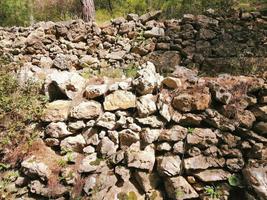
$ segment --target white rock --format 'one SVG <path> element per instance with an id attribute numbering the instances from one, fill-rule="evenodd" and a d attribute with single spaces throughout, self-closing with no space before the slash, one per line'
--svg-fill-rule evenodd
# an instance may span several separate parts
<path id="1" fill-rule="evenodd" d="M 93 119 L 98 117 L 102 112 L 102 108 L 101 104 L 95 101 L 84 101 L 73 107 L 70 112 L 70 117 L 78 119 Z"/>
<path id="2" fill-rule="evenodd" d="M 45 131 L 48 136 L 55 138 L 60 138 L 65 137 L 73 134 L 71 132 L 67 130 L 67 125 L 63 122 L 54 122 L 50 123 L 46 128 L 46 131 Z"/>
<path id="3" fill-rule="evenodd" d="M 114 113 L 109 112 L 105 112 L 104 114 L 100 116 L 96 123 L 97 126 L 100 126 L 106 128 L 110 130 L 114 129 L 116 125 L 116 117 Z"/>
<path id="4" fill-rule="evenodd" d="M 155 102 L 155 98 L 152 94 L 148 94 L 143 96 L 142 96 L 138 98 L 137 103 L 137 107 L 138 113 L 140 117 L 145 117 L 150 115 L 156 112 L 157 110 L 156 104 Z"/>
<path id="5" fill-rule="evenodd" d="M 136 97 L 133 93 L 126 91 L 118 90 L 113 93 L 107 96 L 106 97 L 104 103 L 104 109 L 108 111 L 119 110 L 117 109 L 122 109 L 122 110 L 130 108 L 135 108 L 136 106 Z"/>

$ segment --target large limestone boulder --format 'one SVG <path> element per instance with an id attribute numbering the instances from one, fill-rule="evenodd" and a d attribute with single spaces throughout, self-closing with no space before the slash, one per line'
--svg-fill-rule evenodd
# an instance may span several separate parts
<path id="1" fill-rule="evenodd" d="M 123 110 L 136 107 L 136 96 L 132 93 L 127 91 L 119 90 L 118 90 L 113 93 L 105 97 L 104 105 L 104 109 L 107 111 L 111 111 L 121 109 Z"/>

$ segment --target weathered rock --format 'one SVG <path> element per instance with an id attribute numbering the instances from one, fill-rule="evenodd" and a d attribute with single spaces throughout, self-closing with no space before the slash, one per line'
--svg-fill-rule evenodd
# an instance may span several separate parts
<path id="1" fill-rule="evenodd" d="M 141 141 L 149 144 L 150 144 L 156 141 L 157 141 L 158 138 L 160 134 L 160 129 L 154 129 L 146 128 L 140 133 Z"/>
<path id="2" fill-rule="evenodd" d="M 45 81 L 45 90 L 47 94 L 48 94 L 51 100 L 58 99 L 67 99 L 65 98 L 73 99 L 78 95 L 81 93 L 84 88 L 86 83 L 85 79 L 76 72 L 60 71 L 53 71 L 52 73 L 48 75 Z"/>
<path id="3" fill-rule="evenodd" d="M 146 193 L 153 190 L 154 189 L 158 187 L 160 179 L 158 175 L 155 173 L 149 173 L 141 171 L 136 171 L 134 174 L 134 176 L 137 181 L 139 185 Z"/>
<path id="4" fill-rule="evenodd" d="M 215 133 L 210 129 L 206 129 L 196 128 L 194 129 L 193 129 L 192 133 L 188 134 L 187 137 L 187 143 L 191 145 L 197 145 L 199 147 L 207 147 L 211 145 L 216 145 L 218 142 L 218 140 Z"/>
<path id="5" fill-rule="evenodd" d="M 80 66 L 84 68 L 87 67 L 89 67 L 94 64 L 98 64 L 99 62 L 100 61 L 96 58 L 90 55 L 85 55 L 81 57 L 79 61 Z"/>
<path id="6" fill-rule="evenodd" d="M 39 161 L 33 156 L 32 156 L 28 158 L 21 163 L 23 173 L 27 175 L 28 176 L 35 178 L 39 178 L 43 180 L 43 181 L 47 180 L 52 173 L 52 172 L 47 165 L 42 162 L 43 161 Z"/>
<path id="7" fill-rule="evenodd" d="M 105 84 L 101 84 L 103 85 L 88 85 L 85 89 L 84 94 L 83 94 L 85 98 L 89 99 L 93 99 L 100 96 L 104 95 L 108 90 L 108 86 Z"/>
<path id="8" fill-rule="evenodd" d="M 173 147 L 173 153 L 183 155 L 185 151 L 184 145 L 185 146 L 183 141 L 178 141 L 180 142 L 175 143 Z"/>
<path id="9" fill-rule="evenodd" d="M 254 128 L 256 132 L 262 135 L 267 135 L 267 122 L 257 122 L 259 123 L 255 124 Z"/>
<path id="10" fill-rule="evenodd" d="M 164 30 L 163 28 L 154 27 L 150 30 L 148 30 L 144 32 L 144 37 L 148 38 L 153 37 L 157 37 L 155 38 L 159 37 L 163 37 L 165 35 Z"/>
<path id="11" fill-rule="evenodd" d="M 223 181 L 227 180 L 231 175 L 232 174 L 228 172 L 221 169 L 211 169 L 209 170 L 205 170 L 200 172 L 194 173 L 194 177 L 195 176 L 199 179 L 204 182 L 208 182 Z"/>
<path id="12" fill-rule="evenodd" d="M 78 170 L 79 170 L 80 173 L 84 173 L 96 171 L 99 166 L 101 161 L 99 160 L 98 159 L 96 153 L 92 153 L 94 154 L 91 154 L 87 156 L 82 160 Z"/>
<path id="13" fill-rule="evenodd" d="M 211 167 L 223 167 L 225 164 L 225 160 L 226 159 L 222 158 L 206 157 L 202 155 L 199 155 L 199 156 L 188 158 L 187 157 L 184 161 L 184 166 L 186 170 L 206 169 L 210 168 Z"/>
<path id="14" fill-rule="evenodd" d="M 60 146 L 62 150 L 68 150 L 77 151 L 81 151 L 86 144 L 86 142 L 83 136 L 79 134 L 79 135 L 71 137 L 68 137 L 61 141 L 61 142 Z"/>
<path id="15" fill-rule="evenodd" d="M 251 138 L 255 140 L 256 141 L 264 143 L 267 143 L 267 138 L 256 133 L 248 129 L 242 128 L 238 128 L 237 132 L 238 131 L 241 135 L 241 136 Z"/>
<path id="16" fill-rule="evenodd" d="M 95 152 L 95 148 L 93 146 L 89 145 L 90 146 L 87 146 L 83 148 L 83 152 L 87 154 L 90 154 Z"/>
<path id="17" fill-rule="evenodd" d="M 155 116 L 148 116 L 150 117 L 142 118 L 136 118 L 136 119 L 139 123 L 143 125 L 152 127 L 153 128 L 159 128 L 163 126 L 163 121 L 160 120 L 159 117 Z"/>
<path id="18" fill-rule="evenodd" d="M 117 147 L 119 147 L 115 145 L 108 137 L 104 137 L 99 144 L 97 149 L 98 151 L 102 156 L 103 157 L 107 157 L 115 153 L 116 153 Z"/>
<path id="19" fill-rule="evenodd" d="M 77 59 L 77 57 L 73 55 L 70 55 L 58 54 L 55 59 L 54 58 L 53 65 L 54 67 L 59 69 L 62 70 L 68 70 L 72 68 L 73 67 L 72 65 L 72 61 Z"/>
<path id="20" fill-rule="evenodd" d="M 67 125 L 63 122 L 53 122 L 49 124 L 46 128 L 46 134 L 51 137 L 56 138 L 60 138 L 65 137 L 73 134 L 71 132 L 67 130 Z"/>
<path id="21" fill-rule="evenodd" d="M 235 129 L 236 123 L 233 121 L 232 121 L 225 117 L 215 110 L 209 109 L 207 109 L 205 113 L 206 115 L 205 121 L 212 126 L 219 129 L 223 131 L 234 131 Z"/>
<path id="22" fill-rule="evenodd" d="M 70 112 L 70 117 L 77 119 L 93 119 L 98 117 L 102 112 L 102 108 L 101 104 L 95 101 L 84 101 L 73 107 Z"/>
<path id="23" fill-rule="evenodd" d="M 121 109 L 123 110 L 131 108 L 135 108 L 136 106 L 136 96 L 130 92 L 119 90 L 105 97 L 104 105 L 104 109 L 108 111 L 111 111 Z"/>
<path id="24" fill-rule="evenodd" d="M 149 149 L 147 150 L 141 151 L 137 151 L 131 150 L 127 151 L 126 154 L 127 166 L 139 169 L 143 169 L 145 170 L 152 171 L 154 166 L 155 160 L 155 153 L 153 149 Z"/>
<path id="25" fill-rule="evenodd" d="M 54 186 L 52 190 L 44 185 L 39 181 L 38 180 L 34 180 L 33 182 L 32 180 L 29 186 L 29 189 L 32 194 L 40 195 L 40 196 L 48 198 L 52 198 L 50 197 L 57 198 L 62 196 L 67 192 L 66 188 L 61 185 L 57 184 L 59 185 Z"/>
<path id="26" fill-rule="evenodd" d="M 95 127 L 91 127 L 86 129 L 85 129 L 83 133 L 82 134 L 85 140 L 88 145 L 94 145 L 94 146 L 98 145 L 100 141 L 99 136 L 99 132 Z"/>
<path id="27" fill-rule="evenodd" d="M 97 126 L 100 126 L 106 128 L 110 130 L 113 130 L 115 128 L 116 124 L 116 118 L 115 114 L 109 112 L 105 112 L 104 114 L 100 116 L 96 123 Z"/>
<path id="28" fill-rule="evenodd" d="M 229 170 L 233 172 L 237 172 L 243 169 L 243 168 L 245 164 L 243 158 L 233 158 L 231 159 L 227 159 L 226 161 L 226 165 Z"/>
<path id="29" fill-rule="evenodd" d="M 211 97 L 209 93 L 207 88 L 203 88 L 205 89 L 198 89 L 185 91 L 180 93 L 175 97 L 174 98 L 172 104 L 178 111 L 184 112 L 195 111 L 204 110 L 208 108 L 210 103 L 211 103 Z"/>
<path id="30" fill-rule="evenodd" d="M 182 199 L 180 200 L 189 199 L 198 198 L 199 196 L 198 194 L 194 189 L 182 176 L 177 176 L 179 177 L 167 178 L 164 183 L 165 184 L 165 188 L 169 198 L 174 199 Z"/>
<path id="31" fill-rule="evenodd" d="M 42 120 L 46 122 L 50 122 L 65 121 L 68 119 L 68 115 L 71 107 L 71 101 L 67 101 L 60 100 L 52 102 L 47 105 L 43 115 L 42 116 Z"/>
<path id="32" fill-rule="evenodd" d="M 164 142 L 162 143 L 157 145 L 156 148 L 157 151 L 167 151 L 167 152 L 171 150 L 172 148 L 172 147 L 168 142 Z"/>
<path id="33" fill-rule="evenodd" d="M 138 133 L 132 131 L 132 130 L 127 129 L 125 130 L 124 130 L 120 132 L 119 133 L 120 146 L 123 147 L 123 146 L 128 147 L 132 144 L 138 142 L 140 139 L 140 137 Z"/>
<path id="34" fill-rule="evenodd" d="M 166 85 L 168 88 L 175 89 L 180 88 L 182 85 L 182 83 L 180 79 L 173 77 L 167 77 L 163 79 L 162 84 Z"/>
<path id="35" fill-rule="evenodd" d="M 179 156 L 163 156 L 165 157 L 161 157 L 157 158 L 157 170 L 161 176 L 175 176 L 180 174 L 181 170 L 181 160 Z"/>
<path id="36" fill-rule="evenodd" d="M 141 117 L 145 117 L 150 115 L 151 114 L 155 113 L 157 110 L 156 104 L 155 102 L 155 98 L 152 94 L 149 94 L 139 97 L 136 104 L 139 116 Z"/>
<path id="37" fill-rule="evenodd" d="M 147 64 L 142 65 L 142 69 L 137 72 L 137 78 L 132 81 L 134 82 L 132 82 L 138 93 L 142 95 L 149 94 L 153 92 L 157 86 L 159 86 L 162 78 L 158 73 L 157 75 L 156 70 L 154 64 L 150 62 L 145 63 Z"/>
<path id="38" fill-rule="evenodd" d="M 260 200 L 263 200 L 267 198 L 267 185 L 266 181 L 267 177 L 267 170 L 266 166 L 265 168 L 261 167 L 263 168 L 246 168 L 242 171 L 243 173 L 243 175 L 248 185 L 255 191 L 257 195 Z"/>
<path id="39" fill-rule="evenodd" d="M 122 60 L 126 53 L 126 51 L 119 51 L 115 52 L 112 52 L 106 56 L 107 59 L 118 60 Z"/>
<path id="40" fill-rule="evenodd" d="M 169 129 L 164 130 L 160 133 L 159 140 L 160 141 L 166 141 L 173 142 L 180 141 L 184 139 L 185 139 L 185 138 L 187 134 L 187 129 L 183 127 L 178 125 L 175 125 Z"/>
<path id="41" fill-rule="evenodd" d="M 112 187 L 114 187 L 117 181 L 117 179 L 115 175 L 112 171 L 105 170 L 105 171 L 99 174 L 95 174 L 90 176 L 86 179 L 85 184 L 83 188 L 84 192 L 88 195 L 92 195 L 91 197 L 96 200 L 102 200 L 100 199 L 106 200 L 114 196 L 109 194 Z M 97 191 L 98 192 L 93 192 L 93 191 Z"/>
<path id="42" fill-rule="evenodd" d="M 119 175 L 121 179 L 125 182 L 130 181 L 128 180 L 132 177 L 131 176 L 129 169 L 123 166 L 116 166 L 115 170 L 115 174 Z"/>
<path id="43" fill-rule="evenodd" d="M 265 105 L 261 106 L 260 105 L 258 106 L 253 107 L 251 111 L 252 111 L 256 118 L 262 120 L 262 121 L 266 121 L 267 123 L 267 106 L 263 106 Z"/>
<path id="44" fill-rule="evenodd" d="M 200 126 L 202 122 L 204 117 L 201 115 L 194 114 L 190 113 L 186 113 L 184 114 L 183 114 L 179 120 L 179 123 L 184 126 L 194 127 L 196 126 Z"/>
<path id="45" fill-rule="evenodd" d="M 84 128 L 85 128 L 86 124 L 81 120 L 73 122 L 69 122 L 68 124 L 68 128 L 71 130 L 75 130 L 74 131 L 80 130 Z"/>
<path id="46" fill-rule="evenodd" d="M 240 126 L 244 127 L 245 128 L 251 128 L 254 122 L 255 120 L 256 122 L 256 119 L 252 112 L 251 112 L 247 110 L 243 110 L 245 111 L 241 111 L 237 112 L 236 117 L 240 124 Z"/>
<path id="47" fill-rule="evenodd" d="M 156 19 L 156 18 L 160 16 L 161 12 L 162 11 L 152 11 L 150 12 L 145 14 L 139 17 L 139 19 L 143 24 L 150 20 Z"/>

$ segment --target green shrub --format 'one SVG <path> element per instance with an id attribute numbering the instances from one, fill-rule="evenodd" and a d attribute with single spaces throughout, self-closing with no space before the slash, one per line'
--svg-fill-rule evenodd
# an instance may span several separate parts
<path id="1" fill-rule="evenodd" d="M 8 65 L 2 65 L 0 69 L 0 149 L 5 147 L 9 145 L 9 147 L 14 147 L 18 144 L 22 142 L 26 142 L 26 137 L 29 144 L 37 136 L 34 131 L 30 131 L 30 133 L 26 133 L 27 126 L 33 122 L 37 122 L 42 114 L 43 109 L 46 99 L 44 95 L 40 94 L 40 85 L 29 81 L 24 85 L 20 85 L 13 72 L 9 70 Z"/>

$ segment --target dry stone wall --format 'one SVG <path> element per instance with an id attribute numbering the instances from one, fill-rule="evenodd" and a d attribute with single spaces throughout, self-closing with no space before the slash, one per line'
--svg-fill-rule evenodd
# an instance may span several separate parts
<path id="1" fill-rule="evenodd" d="M 15 61 L 26 61 L 35 67 L 54 67 L 62 70 L 66 69 L 70 70 L 74 68 L 83 71 L 90 71 L 93 69 L 101 69 L 109 67 L 116 68 L 125 68 L 133 66 L 138 66 L 146 61 L 152 61 L 156 66 L 158 71 L 167 72 L 174 71 L 177 65 L 186 66 L 200 69 L 208 73 L 225 72 L 247 73 L 266 70 L 267 64 L 266 58 L 267 52 L 266 42 L 267 35 L 266 31 L 267 21 L 266 16 L 261 16 L 258 12 L 250 13 L 237 13 L 227 16 L 223 16 L 218 14 L 212 10 L 208 10 L 205 15 L 195 15 L 188 14 L 177 20 L 155 20 L 161 15 L 159 11 L 153 12 L 140 16 L 134 14 L 130 14 L 125 18 L 118 18 L 100 26 L 85 23 L 81 20 L 55 23 L 51 22 L 42 22 L 27 28 L 18 27 L 8 28 L 0 28 L 0 53 Z"/>
<path id="2" fill-rule="evenodd" d="M 175 76 L 163 77 L 157 72 L 153 63 L 147 62 L 140 67 L 136 77 L 121 80 L 95 78 L 88 80 L 81 77 L 77 72 L 57 71 L 45 80 L 45 87 L 47 94 L 52 100 L 47 106 L 42 117 L 43 125 L 43 133 L 40 140 L 33 144 L 34 151 L 22 161 L 20 170 L 22 175 L 16 180 L 16 187 L 26 190 L 22 195 L 18 192 L 18 196 L 38 198 L 69 199 L 81 198 L 86 199 L 149 199 L 153 200 L 174 199 L 247 199 L 263 200 L 267 198 L 266 188 L 267 158 L 267 89 L 266 80 L 251 77 L 226 75 L 215 78 L 203 77 L 198 77 L 194 71 L 181 67 L 176 72 Z M 52 75 L 57 78 L 51 80 Z"/>
<path id="3" fill-rule="evenodd" d="M 31 145 L 28 156 L 19 163 L 20 174 L 11 189 L 17 198 L 28 199 L 139 199 L 159 200 L 186 199 L 238 199 L 265 200 L 267 196 L 267 134 L 267 86 L 266 79 L 254 77 L 223 75 L 214 78 L 201 76 L 195 71 L 178 65 L 198 65 L 203 69 L 209 59 L 215 59 L 211 63 L 222 60 L 228 60 L 235 57 L 239 52 L 250 49 L 251 54 L 245 56 L 264 60 L 266 51 L 266 33 L 264 29 L 256 28 L 256 24 L 266 24 L 265 18 L 255 13 L 247 13 L 235 18 L 217 16 L 210 10 L 207 16 L 198 16 L 186 15 L 180 20 L 154 21 L 160 12 L 150 13 L 139 17 L 133 14 L 114 20 L 106 26 L 100 27 L 79 21 L 56 23 L 51 22 L 41 23 L 29 28 L 2 28 L 0 32 L 1 54 L 22 65 L 18 76 L 22 83 L 29 79 L 43 82 L 43 92 L 50 98 L 42 117 L 40 138 Z M 107 67 L 124 68 L 134 63 L 137 67 L 137 75 L 133 78 L 123 78 L 117 79 L 93 77 L 89 79 L 82 76 L 85 70 L 107 69 Z M 160 72 L 171 69 L 172 75 L 163 77 Z M 235 41 L 234 45 L 226 44 L 229 38 Z M 235 35 L 244 39 L 236 40 L 231 36 Z M 246 35 L 240 34 L 245 32 L 244 26 L 249 29 Z M 226 29 L 221 29 L 223 21 Z"/>

